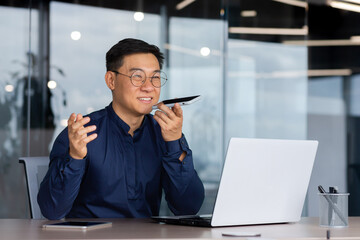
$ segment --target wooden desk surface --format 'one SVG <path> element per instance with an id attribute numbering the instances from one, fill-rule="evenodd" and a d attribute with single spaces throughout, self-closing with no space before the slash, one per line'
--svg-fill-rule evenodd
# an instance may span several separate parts
<path id="1" fill-rule="evenodd" d="M 48 230 L 41 228 L 44 223 L 59 222 L 57 221 L 21 219 L 0 219 L 0 239 L 12 240 L 15 239 L 109 239 L 209 239 L 243 239 L 245 238 L 223 237 L 222 232 L 257 232 L 261 233 L 262 238 L 252 238 L 261 240 L 263 238 L 269 239 L 306 239 L 311 240 L 322 239 L 326 239 L 326 228 L 319 227 L 318 222 L 318 218 L 304 218 L 298 223 L 263 225 L 234 227 L 210 228 L 169 225 L 156 223 L 149 219 L 91 219 L 94 221 L 110 221 L 113 223 L 112 227 L 106 228 L 83 231 L 79 230 Z M 345 228 L 338 228 L 331 229 L 331 239 L 360 239 L 360 217 L 349 217 L 349 227 Z"/>

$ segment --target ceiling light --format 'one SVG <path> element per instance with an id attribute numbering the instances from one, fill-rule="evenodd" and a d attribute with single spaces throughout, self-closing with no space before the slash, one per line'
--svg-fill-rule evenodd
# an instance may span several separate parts
<path id="1" fill-rule="evenodd" d="M 331 7 L 340 9 L 345 10 L 357 12 L 360 12 L 360 5 L 357 5 L 343 2 L 337 1 L 329 1 L 328 3 Z"/>
<path id="2" fill-rule="evenodd" d="M 52 80 L 48 81 L 47 85 L 49 89 L 55 89 L 57 85 L 56 81 Z"/>
<path id="3" fill-rule="evenodd" d="M 60 121 L 60 125 L 64 127 L 67 127 L 68 125 L 68 119 L 61 119 Z"/>
<path id="4" fill-rule="evenodd" d="M 144 18 L 144 13 L 142 12 L 136 12 L 135 11 L 134 16 L 135 21 L 138 21 L 139 22 L 143 20 Z"/>
<path id="5" fill-rule="evenodd" d="M 282 71 L 264 72 L 258 73 L 251 71 L 236 71 L 230 72 L 229 71 L 228 76 L 232 78 L 245 78 L 268 79 L 284 79 L 304 77 L 310 77 L 333 76 L 348 76 L 352 74 L 352 73 L 351 69 L 310 69 L 308 70 L 288 70 Z"/>
<path id="6" fill-rule="evenodd" d="M 81 33 L 78 31 L 72 31 L 71 34 L 71 39 L 76 41 L 80 39 L 81 37 Z"/>
<path id="7" fill-rule="evenodd" d="M 5 91 L 8 92 L 13 92 L 14 88 L 14 86 L 10 84 L 9 84 L 5 86 Z"/>
<path id="8" fill-rule="evenodd" d="M 286 4 L 295 6 L 300 7 L 307 8 L 308 6 L 307 2 L 306 1 L 294 0 L 272 0 L 274 1 L 284 3 Z"/>
<path id="9" fill-rule="evenodd" d="M 210 54 L 211 50 L 207 47 L 202 47 L 200 50 L 200 54 L 203 56 L 208 56 Z"/>
<path id="10" fill-rule="evenodd" d="M 244 17 L 255 17 L 257 16 L 257 12 L 254 10 L 244 10 L 246 11 L 241 11 L 241 16 Z"/>
<path id="11" fill-rule="evenodd" d="M 241 27 L 230 27 L 229 29 L 229 33 L 242 34 L 254 34 L 273 35 L 306 35 L 308 34 L 308 30 L 307 26 L 304 26 L 304 27 L 300 29 L 286 28 L 261 28 Z"/>
<path id="12" fill-rule="evenodd" d="M 226 11 L 222 8 L 220 11 L 220 16 L 224 16 L 225 12 Z"/>
<path id="13" fill-rule="evenodd" d="M 176 10 L 180 10 L 186 7 L 195 1 L 196 0 L 183 0 L 183 1 L 177 4 L 176 6 Z"/>
<path id="14" fill-rule="evenodd" d="M 352 73 L 351 69 L 311 69 L 309 70 L 308 71 L 308 76 L 311 77 L 328 76 L 348 76 L 352 74 Z"/>
<path id="15" fill-rule="evenodd" d="M 360 4 L 360 0 L 344 0 L 344 1 L 357 4 Z"/>
<path id="16" fill-rule="evenodd" d="M 360 36 L 352 36 L 350 39 L 350 41 L 358 43 L 356 42 L 360 42 Z"/>
<path id="17" fill-rule="evenodd" d="M 351 39 L 347 39 L 327 40 L 291 40 L 281 42 L 284 44 L 295 45 L 307 46 L 316 47 L 337 46 L 349 46 L 360 45 L 360 36 L 353 36 L 355 37 L 351 37 Z"/>

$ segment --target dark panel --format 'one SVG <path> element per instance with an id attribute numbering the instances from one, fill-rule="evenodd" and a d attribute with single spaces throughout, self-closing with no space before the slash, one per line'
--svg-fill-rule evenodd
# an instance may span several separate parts
<path id="1" fill-rule="evenodd" d="M 349 117 L 348 120 L 348 192 L 350 193 L 349 202 L 349 216 L 360 216 L 360 174 L 360 117 Z"/>

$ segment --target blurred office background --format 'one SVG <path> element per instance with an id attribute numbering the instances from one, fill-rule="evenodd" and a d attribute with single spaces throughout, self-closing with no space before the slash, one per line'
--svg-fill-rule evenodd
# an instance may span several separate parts
<path id="1" fill-rule="evenodd" d="M 211 212 L 229 137 L 297 139 L 316 139 L 320 142 L 303 214 L 305 216 L 318 216 L 317 185 L 338 186 L 341 191 L 350 191 L 349 215 L 360 215 L 360 15 L 360 0 L 337 1 L 333 0 L 167 0 L 102 1 L 94 0 L 55 1 L 45 0 L 0 0 L 0 218 L 29 218 L 29 211 L 23 166 L 18 163 L 18 157 L 48 155 L 55 137 L 65 127 L 68 116 L 73 112 L 86 114 L 110 104 L 111 94 L 104 82 L 106 51 L 119 40 L 129 37 L 138 38 L 159 46 L 166 56 L 164 71 L 168 74 L 169 81 L 162 90 L 161 99 L 201 94 L 202 101 L 184 108 L 184 132 L 193 150 L 196 168 L 206 187 L 206 199 L 200 213 Z M 161 211 L 167 212 L 165 204 Z"/>

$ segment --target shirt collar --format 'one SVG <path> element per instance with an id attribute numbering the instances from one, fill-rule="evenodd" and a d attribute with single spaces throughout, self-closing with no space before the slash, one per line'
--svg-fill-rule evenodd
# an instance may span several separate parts
<path id="1" fill-rule="evenodd" d="M 130 126 L 123 121 L 115 112 L 112 106 L 112 102 L 106 107 L 108 112 L 111 117 L 111 118 L 115 123 L 118 126 L 126 133 L 128 133 L 130 129 Z"/>
<path id="2" fill-rule="evenodd" d="M 112 101 L 106 108 L 110 115 L 113 120 L 115 121 L 116 125 L 120 126 L 121 129 L 126 133 L 128 133 L 130 129 L 130 126 L 121 119 L 115 112 L 112 106 Z M 134 137 L 136 133 L 141 133 L 145 126 L 147 121 L 148 121 L 149 116 L 148 115 L 150 114 L 148 114 L 144 116 L 144 119 L 142 123 L 139 128 L 134 131 Z"/>

